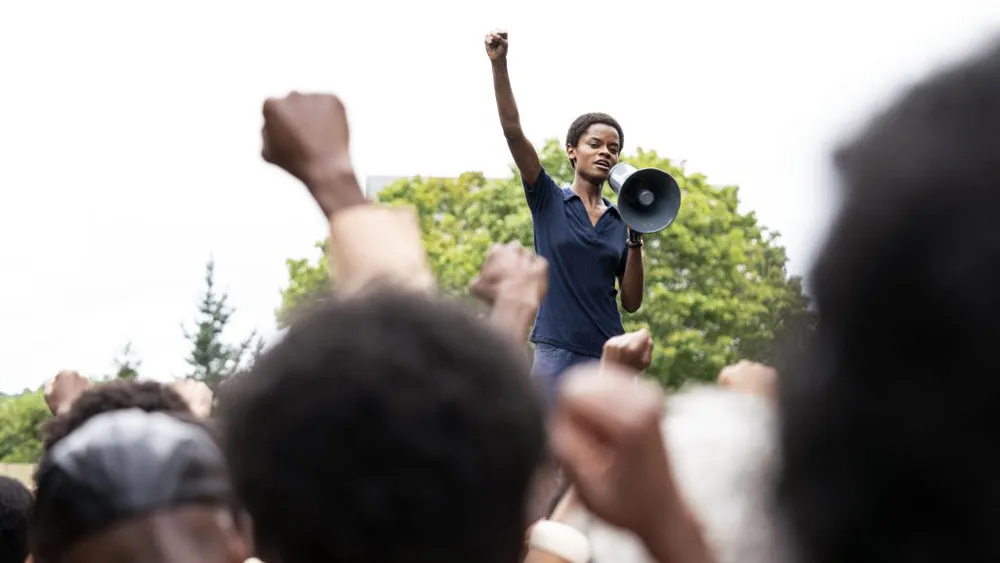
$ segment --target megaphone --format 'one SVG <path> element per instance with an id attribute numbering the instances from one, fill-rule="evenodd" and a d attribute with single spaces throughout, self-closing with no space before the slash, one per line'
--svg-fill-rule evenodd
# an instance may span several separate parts
<path id="1" fill-rule="evenodd" d="M 609 182 L 613 191 L 617 194 L 617 207 L 625 223 L 634 231 L 641 233 L 653 233 L 664 229 L 670 225 L 677 216 L 681 202 L 681 193 L 677 183 L 671 175 L 664 171 L 654 168 L 637 169 L 629 164 L 622 162 L 612 167 L 609 172 Z"/>

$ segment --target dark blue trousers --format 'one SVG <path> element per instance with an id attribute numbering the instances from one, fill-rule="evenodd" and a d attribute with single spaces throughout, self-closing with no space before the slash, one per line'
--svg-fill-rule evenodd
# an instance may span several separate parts
<path id="1" fill-rule="evenodd" d="M 599 361 L 599 358 L 577 353 L 547 343 L 535 343 L 534 358 L 532 370 L 532 375 L 539 386 L 546 400 L 547 405 L 551 406 L 556 398 L 559 382 L 564 371 L 575 365 L 590 362 Z"/>

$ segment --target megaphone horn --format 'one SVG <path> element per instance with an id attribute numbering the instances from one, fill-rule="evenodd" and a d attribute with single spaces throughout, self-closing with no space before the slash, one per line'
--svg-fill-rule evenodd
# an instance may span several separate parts
<path id="1" fill-rule="evenodd" d="M 678 184 L 671 175 L 664 171 L 654 168 L 637 169 L 629 164 L 623 162 L 615 165 L 609 172 L 609 182 L 613 191 L 617 194 L 617 207 L 625 223 L 634 231 L 641 233 L 653 233 L 664 229 L 672 223 L 678 214 L 681 202 L 681 194 Z"/>

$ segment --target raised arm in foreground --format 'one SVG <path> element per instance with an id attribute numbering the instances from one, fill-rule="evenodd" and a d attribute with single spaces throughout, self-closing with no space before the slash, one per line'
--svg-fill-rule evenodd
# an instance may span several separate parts
<path id="1" fill-rule="evenodd" d="M 338 293 L 356 293 L 383 280 L 401 286 L 421 290 L 433 289 L 434 280 L 427 263 L 416 217 L 411 210 L 370 205 L 361 192 L 349 154 L 349 130 L 345 110 L 341 101 L 334 95 L 292 93 L 284 98 L 267 100 L 263 106 L 264 119 L 262 156 L 265 160 L 282 168 L 304 183 L 329 221 L 331 274 L 335 277 Z"/>

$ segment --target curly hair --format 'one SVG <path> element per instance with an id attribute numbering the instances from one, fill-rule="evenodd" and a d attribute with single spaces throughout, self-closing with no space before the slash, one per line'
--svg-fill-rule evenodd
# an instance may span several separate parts
<path id="1" fill-rule="evenodd" d="M 191 413 L 190 408 L 181 396 L 169 386 L 153 381 L 117 380 L 92 387 L 83 393 L 67 413 L 53 418 L 45 423 L 42 430 L 43 440 L 43 449 L 47 451 L 57 442 L 81 426 L 94 416 L 114 410 L 130 408 L 137 408 L 147 412 L 168 411 Z"/>
<path id="2" fill-rule="evenodd" d="M 0 563 L 24 563 L 29 553 L 28 530 L 28 522 L 32 501 L 32 496 L 28 489 L 18 480 L 4 476 L 0 476 Z"/>
<path id="3" fill-rule="evenodd" d="M 499 335 L 454 304 L 382 289 L 355 299 L 328 303 L 293 325 L 282 340 L 236 382 L 220 407 L 220 415 L 237 493 L 253 517 L 262 558 L 275 553 L 286 563 L 371 561 L 392 562 L 412 561 L 514 563 L 522 550 L 528 489 L 545 447 L 541 399 L 530 382 L 524 356 Z"/>
<path id="4" fill-rule="evenodd" d="M 619 123 L 610 115 L 603 113 L 587 113 L 580 116 L 574 120 L 567 131 L 566 140 L 566 147 L 578 147 L 581 138 L 592 125 L 597 124 L 604 124 L 614 128 L 618 132 L 620 148 L 624 146 L 624 138 L 623 131 Z M 575 169 L 575 161 L 571 160 L 571 163 Z"/>
<path id="5" fill-rule="evenodd" d="M 993 49 L 918 83 L 836 155 L 847 198 L 812 274 L 820 322 L 804 361 L 783 380 L 783 470 L 777 494 L 803 563 L 931 561 L 983 561 L 1000 559 L 1000 486 L 1000 457 L 994 454 L 1000 439 L 1000 386 L 996 377 L 996 342 L 1000 341 L 1000 188 L 1000 48 Z"/>

